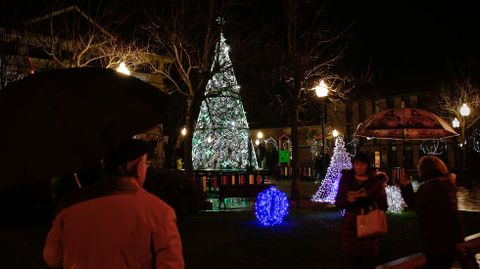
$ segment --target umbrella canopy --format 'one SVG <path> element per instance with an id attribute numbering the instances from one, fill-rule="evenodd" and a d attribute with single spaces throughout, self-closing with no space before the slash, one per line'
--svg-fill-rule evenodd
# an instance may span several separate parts
<path id="1" fill-rule="evenodd" d="M 382 111 L 377 113 L 368 118 L 356 131 L 355 136 L 364 137 L 385 139 L 398 140 L 415 140 L 438 139 L 453 137 L 458 135 L 452 127 L 444 120 L 438 116 L 430 112 L 424 110 L 413 108 L 395 108 Z"/>
<path id="2" fill-rule="evenodd" d="M 76 172 L 94 165 L 116 144 L 138 133 L 154 127 L 165 120 L 165 112 L 168 96 L 156 88 L 138 79 L 118 73 L 112 70 L 92 68 L 53 70 L 32 75 L 7 87 L 0 91 L 0 125 L 2 129 L 0 133 L 0 185 L 4 185 L 5 181 L 10 181 L 14 178 L 29 179 L 49 179 L 54 176 Z"/>

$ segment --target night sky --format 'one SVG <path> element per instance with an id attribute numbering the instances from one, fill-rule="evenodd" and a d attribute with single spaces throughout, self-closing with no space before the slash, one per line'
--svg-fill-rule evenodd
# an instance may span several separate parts
<path id="1" fill-rule="evenodd" d="M 474 1 L 456 1 L 436 2 L 435 4 L 406 1 L 384 1 L 380 2 L 362 1 L 341 1 L 336 8 L 336 14 L 340 14 L 341 20 L 354 22 L 354 36 L 351 41 L 351 47 L 346 60 L 347 65 L 354 69 L 360 70 L 365 69 L 371 57 L 372 69 L 385 85 L 393 90 L 409 90 L 433 88 L 437 84 L 451 75 L 451 68 L 463 68 L 468 62 L 475 64 L 479 57 L 478 23 Z"/>
<path id="2" fill-rule="evenodd" d="M 369 62 L 379 84 L 387 91 L 422 90 L 433 88 L 443 80 L 448 79 L 452 68 L 463 68 L 469 61 L 474 67 L 480 55 L 478 51 L 480 41 L 478 41 L 479 25 L 476 15 L 475 1 L 438 1 L 429 3 L 420 1 L 363 1 L 336 0 L 328 2 L 328 14 L 339 26 L 353 25 L 349 34 L 349 48 L 341 65 L 348 72 L 359 74 L 365 72 Z M 32 16 L 37 16 L 47 10 L 48 3 L 61 2 L 67 5 L 74 4 L 91 7 L 98 5 L 99 1 L 22 1 L 6 0 L 1 3 L 0 25 L 14 27 L 20 21 Z M 278 1 L 244 1 L 248 7 L 237 5 L 238 12 L 233 8 L 228 15 L 235 17 L 228 28 L 235 32 L 236 22 L 248 28 L 248 24 L 258 24 L 282 16 Z M 141 8 L 133 3 L 151 2 L 150 1 L 101 1 L 102 5 L 115 8 L 121 16 L 127 15 L 140 17 Z M 134 7 L 140 8 L 138 13 L 131 13 Z M 161 6 L 169 1 L 154 2 Z M 227 37 L 236 35 L 227 32 Z M 244 12 L 250 12 L 254 14 L 250 16 Z M 122 14 L 122 7 L 126 11 Z M 133 18 L 133 22 L 140 21 Z"/>

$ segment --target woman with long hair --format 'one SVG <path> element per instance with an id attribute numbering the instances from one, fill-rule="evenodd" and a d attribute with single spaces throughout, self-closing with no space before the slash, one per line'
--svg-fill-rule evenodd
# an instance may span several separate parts
<path id="1" fill-rule="evenodd" d="M 376 208 L 385 211 L 388 207 L 385 188 L 387 179 L 384 173 L 376 173 L 371 166 L 369 157 L 363 153 L 359 153 L 353 159 L 353 169 L 342 171 L 338 192 L 336 198 L 336 206 L 345 210 L 345 214 L 343 218 L 341 232 L 341 244 L 342 250 L 350 255 L 351 268 L 374 268 L 376 259 L 379 254 L 380 237 L 358 238 L 357 233 L 356 217 L 363 211 L 367 211 L 372 208 Z"/>
<path id="2" fill-rule="evenodd" d="M 461 251 L 464 239 L 462 224 L 459 217 L 457 198 L 457 192 L 455 184 L 455 175 L 449 172 L 448 168 L 442 160 L 433 156 L 425 156 L 420 159 L 418 166 L 418 170 L 420 186 L 415 194 L 411 184 L 405 177 L 400 179 L 402 195 L 409 206 L 415 208 L 420 227 L 422 249 L 425 253 L 427 262 L 427 268 L 433 268 L 437 269 L 450 268 L 454 260 L 457 251 Z"/>

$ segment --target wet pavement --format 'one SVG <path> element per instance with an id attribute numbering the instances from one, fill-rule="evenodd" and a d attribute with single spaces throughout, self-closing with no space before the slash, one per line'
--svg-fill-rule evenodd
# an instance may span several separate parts
<path id="1" fill-rule="evenodd" d="M 458 203 L 459 210 L 465 211 L 476 212 L 480 212 L 480 188 L 479 186 L 475 186 L 474 188 L 468 189 L 464 187 L 458 187 L 457 193 Z"/>

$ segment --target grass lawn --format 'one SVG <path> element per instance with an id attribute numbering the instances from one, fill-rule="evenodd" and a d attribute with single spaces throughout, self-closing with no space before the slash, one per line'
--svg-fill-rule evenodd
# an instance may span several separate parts
<path id="1" fill-rule="evenodd" d="M 234 212 L 217 212 L 201 213 L 185 216 L 179 219 L 179 226 L 184 246 L 184 257 L 188 268 L 345 268 L 347 263 L 347 257 L 340 252 L 339 237 L 341 218 L 337 210 L 301 209 L 295 209 L 288 215 L 284 224 L 280 226 L 269 228 L 261 227 L 256 221 L 252 211 Z M 47 224 L 36 224 L 27 222 L 20 225 L 2 225 L 0 232 L 0 268 L 45 268 L 41 256 L 44 239 L 49 228 Z M 416 220 L 414 214 L 408 212 L 398 215 L 389 215 L 389 222 L 390 234 L 382 241 L 382 254 L 379 262 L 383 263 L 418 251 L 418 234 Z M 480 213 L 463 212 L 467 234 L 480 233 Z"/>

